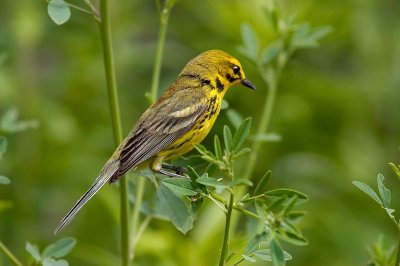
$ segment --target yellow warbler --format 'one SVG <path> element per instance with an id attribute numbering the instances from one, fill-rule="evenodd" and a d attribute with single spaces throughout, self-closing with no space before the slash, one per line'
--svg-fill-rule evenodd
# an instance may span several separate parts
<path id="1" fill-rule="evenodd" d="M 235 85 L 240 84 L 255 90 L 254 85 L 246 79 L 239 61 L 225 52 L 218 50 L 209 50 L 192 59 L 184 68 L 172 85 L 168 88 L 160 98 L 144 112 L 130 133 L 119 146 L 104 166 L 99 175 L 93 184 L 61 221 L 56 229 L 56 233 L 69 224 L 80 209 L 106 182 L 114 183 L 131 168 L 145 165 L 154 171 L 172 177 L 181 177 L 178 170 L 176 174 L 165 169 L 179 170 L 177 168 L 164 166 L 163 161 L 171 159 L 186 153 L 191 150 L 206 137 L 213 125 L 220 111 L 222 100 L 228 88 Z"/>

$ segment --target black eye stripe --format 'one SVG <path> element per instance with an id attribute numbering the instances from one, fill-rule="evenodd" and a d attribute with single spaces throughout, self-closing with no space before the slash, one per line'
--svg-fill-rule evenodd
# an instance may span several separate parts
<path id="1" fill-rule="evenodd" d="M 229 74 L 227 74 L 226 77 L 228 81 L 232 83 L 233 82 L 237 79 L 233 77 Z"/>

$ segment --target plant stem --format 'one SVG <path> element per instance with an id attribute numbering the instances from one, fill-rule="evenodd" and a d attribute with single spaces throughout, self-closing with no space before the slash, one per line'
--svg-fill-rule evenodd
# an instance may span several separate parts
<path id="1" fill-rule="evenodd" d="M 162 61 L 163 50 L 164 50 L 165 39 L 169 18 L 170 12 L 173 6 L 173 1 L 167 0 L 164 5 L 160 11 L 160 27 L 155 60 L 151 84 L 151 88 L 149 96 L 150 104 L 153 104 L 156 100 L 158 96 L 159 88 L 159 83 Z M 140 215 L 140 209 L 143 198 L 146 182 L 146 178 L 141 176 L 139 179 L 136 187 L 135 202 L 133 209 L 132 218 L 132 237 L 133 235 L 131 246 L 131 258 L 133 259 L 135 252 L 135 248 L 136 244 L 139 239 L 142 233 L 140 231 L 144 227 L 140 227 L 139 231 L 138 230 L 139 221 Z M 149 220 L 146 219 L 145 222 L 148 223 L 151 221 Z M 136 235 L 139 233 L 140 235 Z"/>
<path id="2" fill-rule="evenodd" d="M 132 242 L 131 241 L 130 247 L 131 245 L 131 251 L 130 258 L 132 261 L 135 255 L 135 248 L 137 241 L 141 237 L 137 235 L 138 231 L 138 227 L 140 215 L 140 210 L 142 203 L 145 187 L 146 177 L 142 176 L 137 176 L 138 180 L 137 180 L 135 197 L 134 208 L 132 213 L 132 217 L 131 238 L 130 238 Z"/>
<path id="3" fill-rule="evenodd" d="M 160 11 L 160 26 L 157 46 L 153 72 L 151 87 L 150 96 L 150 102 L 153 103 L 155 102 L 158 96 L 161 65 L 163 55 L 165 40 L 166 33 L 169 20 L 170 13 L 172 5 L 167 3 L 170 2 L 167 0 L 166 2 Z"/>
<path id="4" fill-rule="evenodd" d="M 1 240 L 0 243 L 0 251 L 1 249 L 10 260 L 11 261 L 12 261 L 14 265 L 19 266 L 23 266 L 23 265 L 16 257 L 2 242 Z"/>
<path id="5" fill-rule="evenodd" d="M 228 244 L 230 227 L 231 217 L 233 207 L 234 199 L 234 193 L 230 191 L 230 195 L 229 204 L 227 208 L 228 210 L 226 214 L 226 219 L 224 237 L 223 244 L 220 256 L 219 266 L 224 266 L 225 264 L 225 259 L 226 255 L 228 252 Z"/>
<path id="6" fill-rule="evenodd" d="M 400 266 L 400 219 L 398 223 L 395 224 L 397 224 L 398 234 L 398 241 L 397 250 L 396 261 L 395 266 Z"/>
<path id="7" fill-rule="evenodd" d="M 111 40 L 111 33 L 110 20 L 108 5 L 108 0 L 101 0 L 100 5 L 101 23 L 99 23 L 103 52 L 104 61 L 107 85 L 108 97 L 114 135 L 114 140 L 117 147 L 122 140 L 122 132 L 119 109 L 119 104 L 117 92 L 117 88 Z M 122 265 L 125 266 L 129 265 L 129 225 L 128 221 L 129 215 L 128 186 L 128 180 L 122 177 L 120 180 L 120 208 L 121 230 L 121 239 Z"/>
<path id="8" fill-rule="evenodd" d="M 256 131 L 256 137 L 267 132 L 271 118 L 274 105 L 276 97 L 277 85 L 277 81 L 276 77 L 273 72 L 274 71 L 269 71 L 269 75 L 261 75 L 268 87 L 268 91 L 263 109 L 263 110 L 259 125 Z M 244 174 L 244 179 L 251 179 L 257 160 L 258 155 L 261 144 L 261 142 L 254 140 L 253 145 L 252 143 L 251 151 L 248 162 L 247 167 Z"/>

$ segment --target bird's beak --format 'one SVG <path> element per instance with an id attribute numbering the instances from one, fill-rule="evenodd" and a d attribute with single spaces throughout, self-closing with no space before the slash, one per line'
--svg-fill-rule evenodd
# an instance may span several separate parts
<path id="1" fill-rule="evenodd" d="M 253 89 L 251 90 L 256 90 L 255 84 L 254 86 L 249 80 L 245 79 L 243 79 L 242 82 L 243 85 L 247 87 Z"/>

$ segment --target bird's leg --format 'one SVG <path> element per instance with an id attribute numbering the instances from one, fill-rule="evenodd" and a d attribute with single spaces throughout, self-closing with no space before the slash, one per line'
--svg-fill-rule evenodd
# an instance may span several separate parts
<path id="1" fill-rule="evenodd" d="M 164 168 L 161 168 L 155 171 L 157 172 L 167 176 L 175 178 L 185 178 L 185 179 L 188 177 L 171 172 L 168 171 L 163 169 Z"/>
<path id="2" fill-rule="evenodd" d="M 187 173 L 187 169 L 185 167 L 181 166 L 172 165 L 168 164 L 162 164 L 162 168 L 175 171 L 176 174 L 181 175 L 185 175 Z"/>
<path id="3" fill-rule="evenodd" d="M 150 168 L 154 171 L 161 174 L 171 177 L 178 178 L 187 178 L 182 174 L 186 173 L 183 171 L 186 170 L 182 167 L 180 167 L 169 165 L 163 164 L 162 160 L 163 162 L 164 157 L 155 157 L 153 161 L 150 164 Z M 176 172 L 177 173 L 170 172 L 164 169 L 170 169 Z"/>

